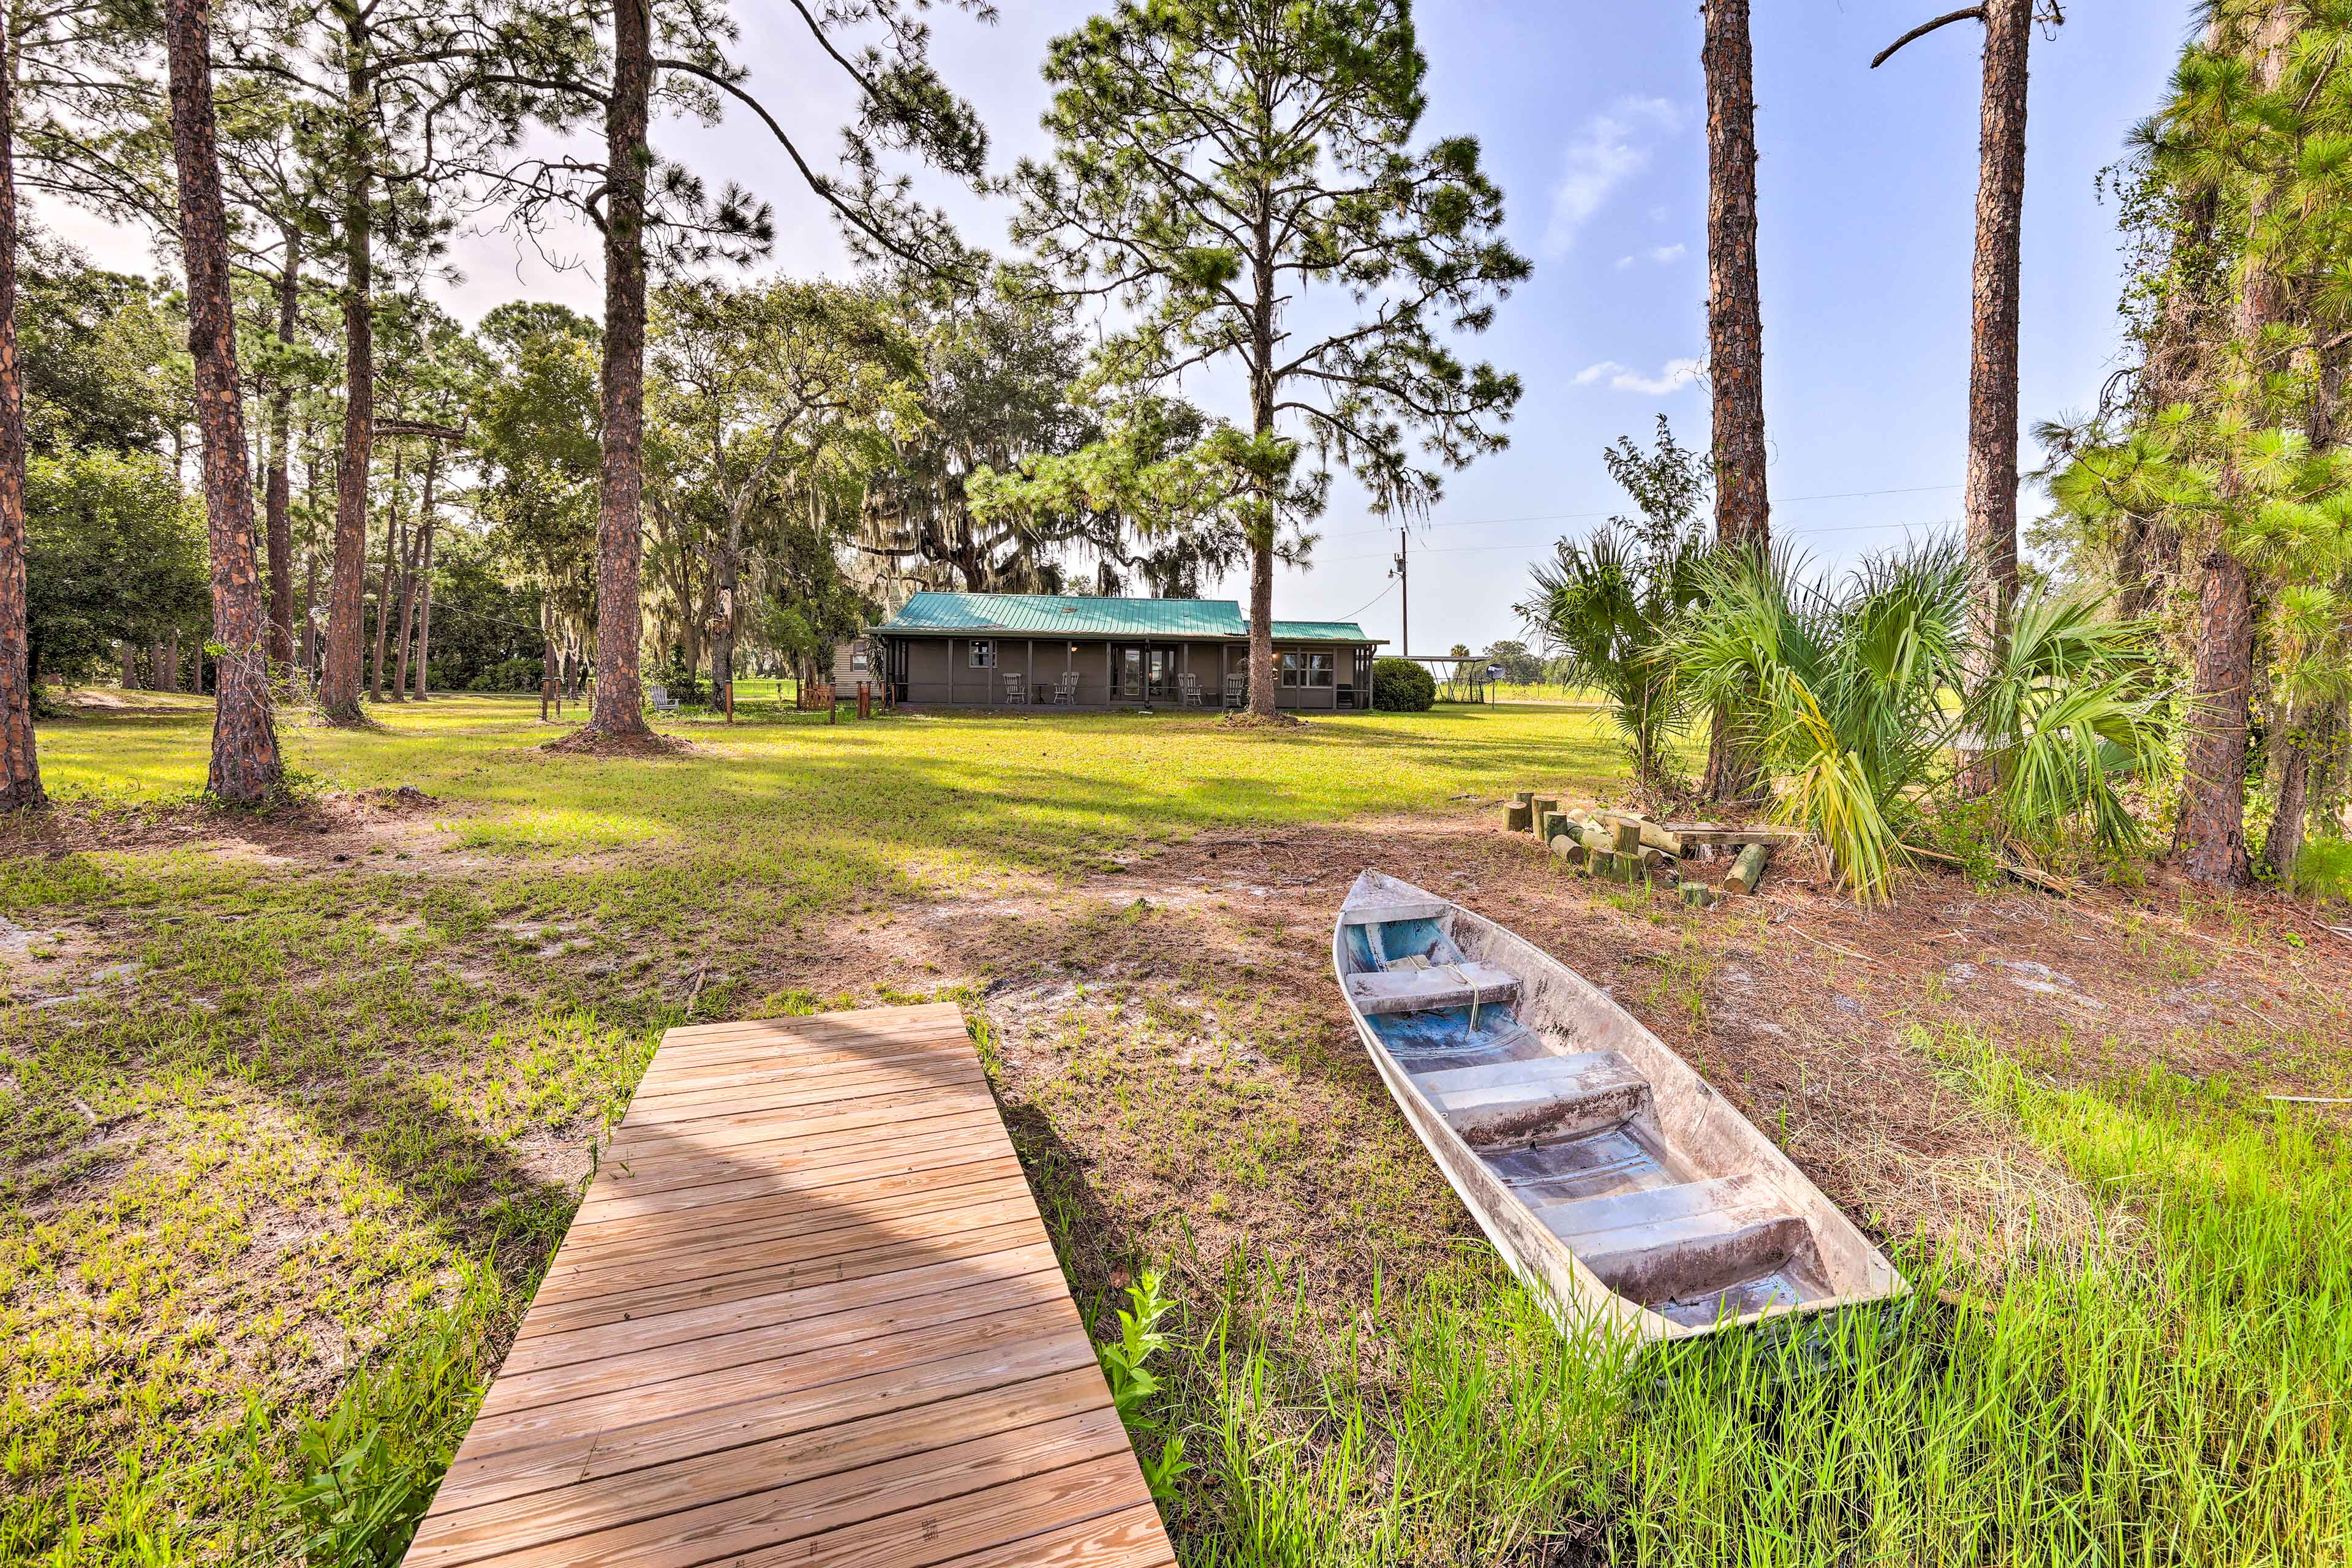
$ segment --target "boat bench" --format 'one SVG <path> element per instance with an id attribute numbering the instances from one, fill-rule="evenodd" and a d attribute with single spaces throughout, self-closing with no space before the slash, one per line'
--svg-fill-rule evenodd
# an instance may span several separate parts
<path id="1" fill-rule="evenodd" d="M 1430 1103 L 1475 1149 L 1581 1136 L 1623 1123 L 1650 1105 L 1650 1083 L 1623 1056 L 1612 1051 L 1544 1056 L 1422 1074 L 1414 1081 Z"/>
<path id="2" fill-rule="evenodd" d="M 1726 1282 L 1771 1271 L 1784 1265 L 1810 1245 L 1810 1226 L 1769 1183 L 1756 1174 L 1740 1174 L 1544 1205 L 1537 1215 L 1608 1288 L 1636 1301 L 1654 1302 L 1719 1289 Z"/>
<path id="3" fill-rule="evenodd" d="M 1467 962 L 1417 968 L 1400 968 L 1349 974 L 1345 980 L 1352 1001 L 1365 1016 L 1406 1012 L 1429 1011 L 1506 1003 L 1517 999 L 1521 986 L 1517 975 L 1495 964 Z"/>

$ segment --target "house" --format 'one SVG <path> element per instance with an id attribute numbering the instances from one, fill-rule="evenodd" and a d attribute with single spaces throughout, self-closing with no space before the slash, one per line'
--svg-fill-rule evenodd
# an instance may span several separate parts
<path id="1" fill-rule="evenodd" d="M 1192 689 L 1205 708 L 1225 707 L 1247 668 L 1249 626 L 1234 601 L 920 592 L 867 637 L 893 702 L 947 707 L 1029 706 L 1059 703 L 1097 710 L 1149 704 L 1181 706 Z M 1279 707 L 1297 710 L 1347 711 L 1371 708 L 1371 668 L 1377 643 L 1354 622 L 1276 621 L 1273 623 Z"/>

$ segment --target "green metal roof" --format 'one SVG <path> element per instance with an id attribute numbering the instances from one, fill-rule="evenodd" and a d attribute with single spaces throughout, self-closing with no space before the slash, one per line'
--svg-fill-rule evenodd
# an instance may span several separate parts
<path id="1" fill-rule="evenodd" d="M 1351 621 L 1307 621 L 1277 619 L 1272 622 L 1272 634 L 1275 640 L 1319 641 L 1366 643 L 1375 640 L 1367 637 L 1359 624 Z"/>
<path id="2" fill-rule="evenodd" d="M 1135 598 L 925 592 L 915 595 L 892 618 L 876 629 L 882 633 L 985 633 L 1219 638 L 1246 637 L 1246 627 L 1234 601 L 1139 599 Z"/>
<path id="3" fill-rule="evenodd" d="M 1244 639 L 1249 629 L 1235 601 L 925 592 L 914 595 L 898 613 L 876 629 L 882 634 L 942 634 Z M 1273 635 L 1279 641 L 1372 642 L 1355 621 L 1274 621 Z"/>

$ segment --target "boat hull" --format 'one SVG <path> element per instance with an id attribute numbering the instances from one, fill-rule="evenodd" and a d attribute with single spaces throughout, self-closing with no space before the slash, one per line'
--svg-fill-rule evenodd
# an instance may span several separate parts
<path id="1" fill-rule="evenodd" d="M 1591 1325 L 1646 1340 L 1672 1339 L 1889 1296 L 1905 1288 L 1900 1273 L 1796 1167 L 1663 1042 L 1580 974 L 1502 926 L 1396 879 L 1367 871 L 1344 903 L 1333 931 L 1333 970 L 1366 1052 L 1406 1121 L 1493 1245 L 1564 1326 Z M 1438 961 L 1423 989 L 1436 1002 L 1471 993 L 1471 1007 L 1372 1012 L 1362 997 L 1393 991 L 1377 951 L 1400 931 Z M 1561 1236 L 1566 1215 L 1587 1229 Z"/>

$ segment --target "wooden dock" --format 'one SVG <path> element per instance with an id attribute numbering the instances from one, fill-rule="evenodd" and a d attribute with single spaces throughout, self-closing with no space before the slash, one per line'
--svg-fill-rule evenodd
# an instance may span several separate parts
<path id="1" fill-rule="evenodd" d="M 929 1005 L 680 1028 L 667 1034 L 405 1561 L 414 1568 L 819 1563 L 899 1568 L 1140 1568 L 1175 1562 L 957 1008 Z"/>

